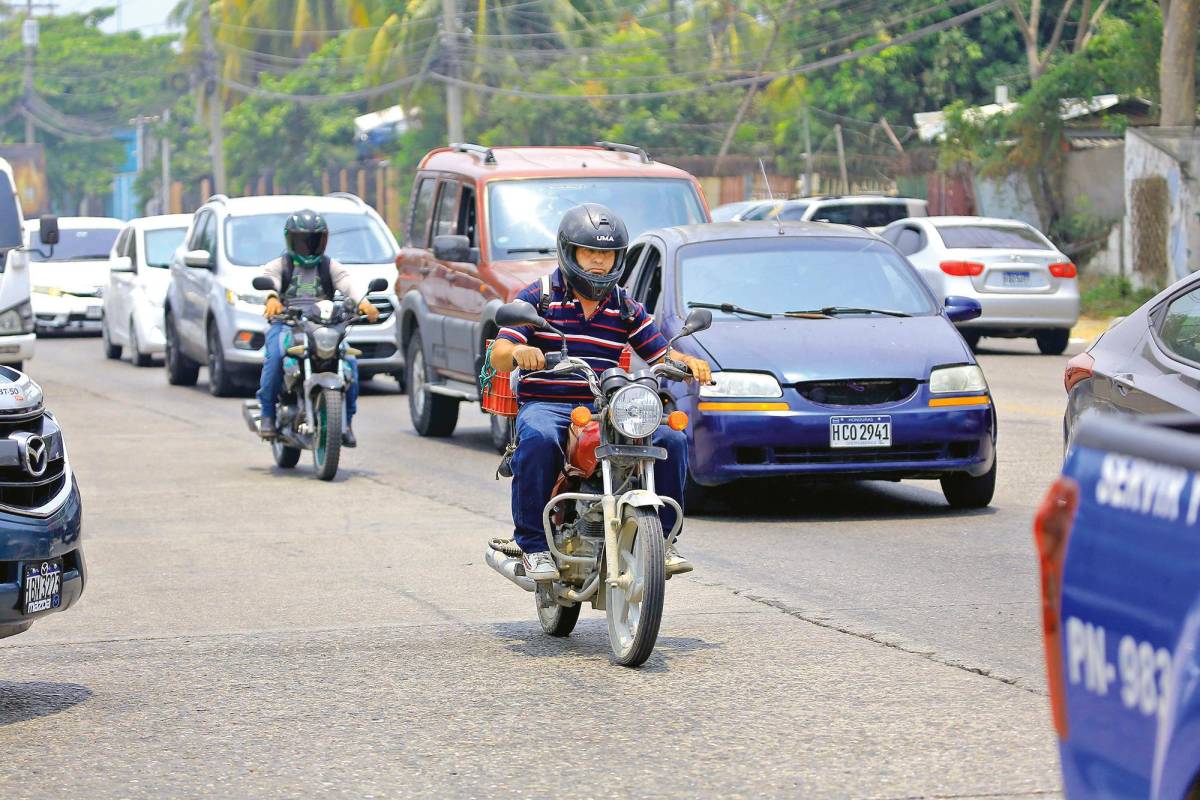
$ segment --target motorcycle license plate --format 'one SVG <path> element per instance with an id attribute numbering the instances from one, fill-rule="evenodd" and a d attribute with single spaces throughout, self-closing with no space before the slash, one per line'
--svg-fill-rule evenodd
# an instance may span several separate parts
<path id="1" fill-rule="evenodd" d="M 1006 287 L 1026 287 L 1030 285 L 1031 281 L 1031 271 L 1007 271 L 1003 273 L 1003 285 Z"/>
<path id="2" fill-rule="evenodd" d="M 890 447 L 892 442 L 891 417 L 886 415 L 874 415 L 870 416 L 843 416 L 830 418 L 830 448 L 843 448 Z"/>
<path id="3" fill-rule="evenodd" d="M 60 607 L 61 599 L 63 563 L 61 558 L 22 563 L 22 607 L 25 615 Z"/>

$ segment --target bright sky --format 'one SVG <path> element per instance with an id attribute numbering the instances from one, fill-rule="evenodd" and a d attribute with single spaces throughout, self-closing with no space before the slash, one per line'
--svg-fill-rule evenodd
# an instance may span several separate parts
<path id="1" fill-rule="evenodd" d="M 166 33 L 169 29 L 165 21 L 175 4 L 174 0 L 53 0 L 55 13 L 61 14 L 85 11 L 100 7 L 117 7 L 117 12 L 102 28 L 107 31 L 138 29 L 147 34 Z M 20 6 L 20 0 L 16 0 L 16 5 Z"/>

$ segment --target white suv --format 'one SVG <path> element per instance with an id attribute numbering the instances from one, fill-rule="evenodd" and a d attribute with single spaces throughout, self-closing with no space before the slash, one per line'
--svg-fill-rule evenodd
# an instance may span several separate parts
<path id="1" fill-rule="evenodd" d="M 771 212 L 765 216 L 755 218 L 788 221 L 811 221 L 853 225 L 877 232 L 898 219 L 927 216 L 927 202 L 920 199 L 872 195 L 810 197 L 783 201 Z"/>
<path id="2" fill-rule="evenodd" d="M 357 292 L 363 293 L 373 278 L 384 278 L 391 284 L 395 278 L 396 241 L 379 215 L 358 197 L 343 192 L 325 196 L 262 196 L 231 198 L 216 194 L 196 211 L 182 247 L 174 254 L 164 310 L 165 358 L 169 383 L 176 385 L 195 385 L 201 365 L 209 368 L 209 391 L 216 396 L 230 396 L 244 386 L 256 386 L 261 368 L 267 323 L 262 314 L 265 294 L 252 288 L 252 279 L 261 274 L 261 266 L 284 253 L 284 224 L 290 214 L 307 207 L 323 215 L 331 231 L 326 253 L 349 268 Z M 381 311 L 378 323 L 355 326 L 347 341 L 364 354 L 358 358 L 361 379 L 383 373 L 400 376 L 404 362 L 399 349 L 394 311 L 398 304 L 393 291 L 369 294 L 370 301 Z"/>

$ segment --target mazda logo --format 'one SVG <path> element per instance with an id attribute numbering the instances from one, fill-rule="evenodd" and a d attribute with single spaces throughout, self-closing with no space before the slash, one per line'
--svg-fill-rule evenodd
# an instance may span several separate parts
<path id="1" fill-rule="evenodd" d="M 47 470 L 49 459 L 49 449 L 44 439 L 39 436 L 24 432 L 19 432 L 9 437 L 17 441 L 19 463 L 23 466 L 26 472 L 35 478 L 41 478 Z"/>

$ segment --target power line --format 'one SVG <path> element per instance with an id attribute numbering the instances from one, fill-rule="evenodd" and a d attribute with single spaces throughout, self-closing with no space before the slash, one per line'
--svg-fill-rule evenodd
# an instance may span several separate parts
<path id="1" fill-rule="evenodd" d="M 227 88 L 257 97 L 294 102 L 300 104 L 310 105 L 330 102 L 349 101 L 364 99 L 388 92 L 412 84 L 427 77 L 421 73 L 375 86 L 348 92 L 315 95 L 286 93 L 249 85 L 236 80 L 223 77 L 218 78 L 219 83 Z"/>

